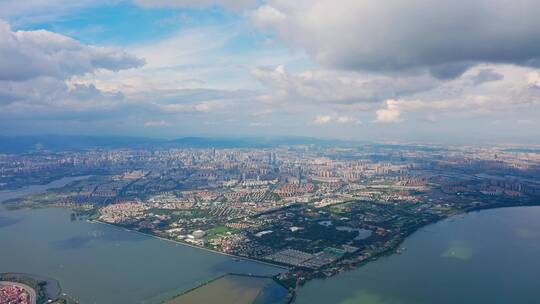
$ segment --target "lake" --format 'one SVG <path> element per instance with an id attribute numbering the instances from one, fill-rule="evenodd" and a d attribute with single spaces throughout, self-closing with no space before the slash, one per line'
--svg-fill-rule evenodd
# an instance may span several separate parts
<path id="1" fill-rule="evenodd" d="M 71 211 L 64 209 L 38 209 L 34 210 L 0 211 L 0 272 L 19 272 L 43 275 L 57 279 L 65 292 L 84 303 L 158 303 L 177 294 L 225 273 L 248 273 L 260 275 L 275 275 L 284 269 L 264 264 L 244 260 L 239 261 L 231 257 L 161 240 L 108 225 L 83 221 L 71 221 L 70 217 Z M 19 190 L 26 194 L 36 193 L 26 188 Z M 14 198 L 15 194 L 11 193 L 3 197 Z M 42 191 L 48 187 L 39 186 L 37 191 Z M 56 182 L 54 186 L 59 188 L 63 184 Z"/>
<path id="2" fill-rule="evenodd" d="M 86 179 L 90 176 L 78 176 L 76 177 L 66 177 L 59 179 L 47 184 L 39 185 L 32 185 L 20 188 L 16 190 L 6 190 L 0 191 L 0 203 L 7 200 L 14 199 L 26 196 L 32 194 L 40 193 L 44 192 L 49 189 L 60 188 L 70 183 L 79 180 Z M 3 210 L 1 203 L 0 205 L 0 210 Z"/>
<path id="3" fill-rule="evenodd" d="M 403 254 L 387 256 L 356 269 L 325 280 L 312 280 L 300 289 L 296 302 L 300 304 L 334 303 L 381 304 L 468 303 L 472 304 L 515 303 L 538 303 L 540 293 L 540 207 L 525 207 L 488 210 L 461 215 L 425 227 L 406 239 L 403 245 L 406 249 Z M 59 280 L 65 292 L 85 303 L 157 303 L 223 274 L 231 272 L 270 275 L 278 273 L 280 268 L 249 261 L 238 262 L 230 257 L 153 238 L 108 225 L 70 220 L 70 211 L 63 209 L 40 209 L 36 210 L 0 211 L 0 272 L 25 272 L 48 276 Z M 237 282 L 220 282 L 220 289 L 224 283 L 238 287 Z M 34 190 L 20 189 L 26 194 L 32 194 Z M 43 191 L 46 187 L 40 185 L 36 191 Z M 63 183 L 55 183 L 56 188 Z"/>
<path id="4" fill-rule="evenodd" d="M 488 210 L 461 215 L 425 227 L 408 238 L 402 246 L 406 248 L 404 253 L 380 258 L 353 271 L 343 273 L 331 278 L 309 281 L 298 293 L 296 304 L 338 303 L 343 304 L 456 304 L 479 304 L 510 303 L 531 304 L 540 303 L 540 207 L 520 207 Z"/>

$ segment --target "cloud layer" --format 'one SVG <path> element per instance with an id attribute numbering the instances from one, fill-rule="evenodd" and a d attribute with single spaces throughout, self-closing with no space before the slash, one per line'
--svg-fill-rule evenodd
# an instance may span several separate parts
<path id="1" fill-rule="evenodd" d="M 148 0 L 122 1 L 83 0 L 17 1 L 7 0 L 0 3 L 0 15 L 12 25 L 0 20 L 0 133 L 57 132 L 108 133 L 159 136 L 202 135 L 301 135 L 383 140 L 388 139 L 417 139 L 429 135 L 437 140 L 448 134 L 457 138 L 474 133 L 479 137 L 507 135 L 512 139 L 517 135 L 540 139 L 537 119 L 540 115 L 539 22 L 535 14 L 540 8 L 535 1 L 474 0 L 440 3 L 424 0 L 397 1 L 309 0 Z M 143 23 L 144 33 L 129 30 Z M 94 41 L 91 46 L 79 41 Z M 80 25 L 82 19 L 93 23 Z"/>
<path id="2" fill-rule="evenodd" d="M 363 73 L 336 71 L 320 69 L 306 70 L 300 73 L 292 74 L 282 65 L 275 68 L 257 68 L 252 71 L 253 76 L 263 84 L 270 89 L 270 99 L 274 101 L 294 101 L 298 102 L 305 101 L 319 103 L 327 103 L 346 104 L 378 102 L 385 99 L 408 95 L 431 89 L 437 86 L 441 82 L 426 75 L 416 75 L 396 77 L 391 75 L 376 75 Z"/>
<path id="3" fill-rule="evenodd" d="M 95 73 L 103 70 L 114 71 L 140 67 L 144 64 L 144 59 L 129 54 L 119 49 L 92 46 L 86 45 L 66 36 L 44 30 L 24 31 L 13 31 L 8 23 L 0 19 L 0 118 L 6 121 L 18 119 L 26 120 L 44 118 L 70 118 L 85 119 L 91 116 L 96 117 L 98 112 L 102 114 L 113 109 L 124 100 L 124 93 L 112 90 L 105 92 L 90 83 L 78 83 L 73 81 L 74 76 L 83 76 Z"/>
<path id="4" fill-rule="evenodd" d="M 30 31 L 12 31 L 8 23 L 0 20 L 0 81 L 22 81 L 34 78 L 47 76 L 62 79 L 66 79 L 74 75 L 80 75 L 93 72 L 100 69 L 115 71 L 142 66 L 145 61 L 120 50 L 102 47 L 88 46 L 68 37 L 44 30 Z"/>
<path id="5" fill-rule="evenodd" d="M 533 0 L 522 0 L 517 2 L 505 0 L 436 1 L 416 0 L 405 1 L 395 0 L 382 1 L 374 0 L 338 0 L 270 0 L 252 13 L 252 19 L 258 26 L 274 34 L 291 47 L 304 49 L 319 63 L 327 67 L 351 70 L 386 72 L 427 70 L 433 75 L 442 79 L 456 78 L 470 67 L 479 63 L 507 63 L 540 68 L 540 19 L 537 15 L 540 10 L 540 2 Z"/>

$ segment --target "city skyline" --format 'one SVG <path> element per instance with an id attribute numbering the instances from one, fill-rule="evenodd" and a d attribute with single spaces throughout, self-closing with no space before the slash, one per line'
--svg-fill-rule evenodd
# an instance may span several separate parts
<path id="1" fill-rule="evenodd" d="M 540 111 L 540 22 L 536 16 L 540 3 L 524 0 L 510 8 L 505 1 L 462 1 L 440 4 L 417 0 L 404 3 L 393 1 L 383 4 L 372 1 L 284 1 L 218 0 L 198 1 L 179 0 L 144 1 L 7 1 L 0 3 L 0 135 L 57 134 L 120 135 L 167 138 L 192 136 L 231 137 L 303 136 L 352 140 L 459 143 L 513 142 L 538 144 L 540 134 L 537 117 Z"/>

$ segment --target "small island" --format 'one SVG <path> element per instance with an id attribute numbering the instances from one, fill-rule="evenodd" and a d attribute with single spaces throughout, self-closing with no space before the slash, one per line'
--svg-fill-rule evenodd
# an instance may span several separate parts
<path id="1" fill-rule="evenodd" d="M 0 273 L 0 303 L 34 304 L 41 304 L 45 303 L 58 304 L 75 304 L 79 303 L 62 292 L 59 283 L 53 279 L 37 275 L 17 273 Z"/>

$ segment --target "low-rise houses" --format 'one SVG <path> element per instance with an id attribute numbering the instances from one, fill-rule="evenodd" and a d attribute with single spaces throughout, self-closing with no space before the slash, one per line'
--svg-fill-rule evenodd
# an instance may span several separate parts
<path id="1" fill-rule="evenodd" d="M 149 209 L 150 207 L 141 203 L 137 202 L 128 202 L 124 203 L 113 204 L 109 205 L 100 209 L 100 214 L 99 219 L 105 222 L 112 223 L 121 223 L 129 220 L 140 219 L 144 218 L 144 211 Z"/>
<path id="2" fill-rule="evenodd" d="M 4 283 L 0 282 L 0 304 L 30 304 L 30 295 L 27 290 L 20 286 L 8 283 Z"/>

